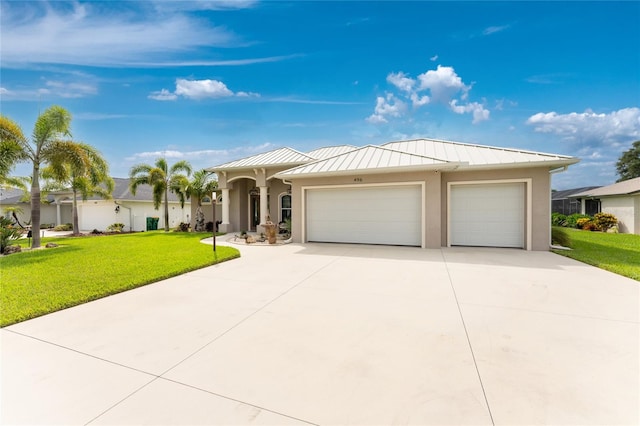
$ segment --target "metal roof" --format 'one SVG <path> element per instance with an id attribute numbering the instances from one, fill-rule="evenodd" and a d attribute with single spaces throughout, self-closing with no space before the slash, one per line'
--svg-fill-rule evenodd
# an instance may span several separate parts
<path id="1" fill-rule="evenodd" d="M 341 145 L 337 146 L 324 147 L 314 150 L 307 153 L 307 155 L 316 159 L 325 159 L 352 151 L 358 147 L 350 145 Z"/>
<path id="2" fill-rule="evenodd" d="M 206 169 L 208 171 L 217 171 L 222 170 L 261 167 L 269 167 L 287 165 L 295 165 L 307 163 L 316 159 L 308 155 L 287 147 L 282 148 L 248 157 L 219 165 Z"/>
<path id="3" fill-rule="evenodd" d="M 572 195 L 571 197 L 598 197 L 602 196 L 625 195 L 640 193 L 640 177 L 631 179 L 613 184 L 608 186 L 601 187 Z"/>
<path id="4" fill-rule="evenodd" d="M 336 156 L 299 166 L 276 174 L 276 177 L 282 177 L 289 178 L 297 176 L 322 175 L 335 175 L 358 172 L 375 172 L 386 173 L 396 171 L 436 169 L 446 168 L 446 166 L 454 167 L 458 164 L 420 155 L 402 152 L 384 147 L 369 145 Z"/>
<path id="5" fill-rule="evenodd" d="M 436 158 L 443 160 L 468 164 L 465 168 L 488 166 L 509 165 L 523 166 L 533 163 L 552 163 L 556 165 L 568 165 L 580 161 L 574 157 L 530 151 L 512 149 L 447 141 L 430 139 L 419 139 L 415 140 L 392 142 L 387 143 L 381 146 L 401 151 Z"/>

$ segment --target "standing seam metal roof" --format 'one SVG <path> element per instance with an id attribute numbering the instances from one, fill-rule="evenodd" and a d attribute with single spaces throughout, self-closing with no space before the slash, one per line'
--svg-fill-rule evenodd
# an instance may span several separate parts
<path id="1" fill-rule="evenodd" d="M 458 162 L 467 163 L 471 166 L 491 165 L 566 160 L 571 160 L 573 157 L 538 152 L 470 144 L 429 139 L 416 139 L 418 140 L 391 142 L 382 145 L 382 146 L 401 151 Z"/>
<path id="2" fill-rule="evenodd" d="M 380 170 L 394 168 L 402 168 L 435 166 L 452 164 L 449 162 L 420 155 L 403 152 L 383 147 L 369 145 L 340 155 L 306 164 L 279 173 L 275 176 L 296 176 L 304 174 L 327 174 L 367 170 Z"/>
<path id="3" fill-rule="evenodd" d="M 315 158 L 288 147 L 284 147 L 279 149 L 237 160 L 216 166 L 206 169 L 210 171 L 235 168 L 245 168 L 270 166 L 291 164 L 293 165 L 305 163 L 316 160 Z"/>

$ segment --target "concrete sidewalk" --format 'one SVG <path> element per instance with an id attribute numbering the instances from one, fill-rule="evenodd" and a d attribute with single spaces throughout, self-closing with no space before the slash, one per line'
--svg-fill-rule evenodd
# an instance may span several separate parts
<path id="1" fill-rule="evenodd" d="M 1 394 L 0 417 L 2 424 L 380 424 L 499 424 L 639 424 L 640 283 L 549 253 L 502 249 L 461 248 L 430 250 L 414 248 L 321 244 L 292 244 L 276 247 L 240 247 L 242 258 L 1 329 Z"/>

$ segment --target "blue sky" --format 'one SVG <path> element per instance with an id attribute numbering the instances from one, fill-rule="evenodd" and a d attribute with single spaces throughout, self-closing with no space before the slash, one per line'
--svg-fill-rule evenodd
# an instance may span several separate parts
<path id="1" fill-rule="evenodd" d="M 228 1 L 203 2 L 125 1 L 85 2 L 1 1 L 0 92 L 2 113 L 17 121 L 29 135 L 39 111 L 57 103 L 73 113 L 73 138 L 97 146 L 110 162 L 112 175 L 125 178 L 132 165 L 165 156 L 170 162 L 185 159 L 198 169 L 287 145 L 304 152 L 326 145 L 350 144 L 359 146 L 409 138 L 426 137 L 579 156 L 582 161 L 554 178 L 554 189 L 610 184 L 616 180 L 615 161 L 640 135 L 640 2 L 330 2 Z M 29 174 L 24 165 L 15 174 Z"/>

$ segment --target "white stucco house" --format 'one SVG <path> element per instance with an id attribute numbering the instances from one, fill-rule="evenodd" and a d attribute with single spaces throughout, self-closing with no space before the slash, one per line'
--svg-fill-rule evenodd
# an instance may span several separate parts
<path id="1" fill-rule="evenodd" d="M 293 242 L 329 242 L 401 245 L 435 248 L 450 246 L 481 246 L 522 248 L 528 250 L 548 250 L 550 241 L 550 214 L 551 174 L 562 171 L 580 160 L 568 156 L 431 139 L 417 139 L 362 147 L 344 146 L 327 147 L 304 153 L 287 147 L 207 168 L 217 174 L 221 208 L 221 231 L 261 231 L 268 214 L 275 223 L 291 218 Z"/>
<path id="2" fill-rule="evenodd" d="M 594 202 L 599 203 L 601 212 L 613 214 L 618 220 L 618 230 L 623 233 L 640 234 L 640 177 L 589 190 L 572 195 L 572 197 L 580 200 L 582 208 L 582 213 L 585 213 L 585 207 L 588 202 Z"/>
<path id="3" fill-rule="evenodd" d="M 123 223 L 125 231 L 147 231 L 147 217 L 158 217 L 158 229 L 164 228 L 164 220 L 163 205 L 157 211 L 153 206 L 151 186 L 146 185 L 140 185 L 134 195 L 129 191 L 129 178 L 114 178 L 115 187 L 111 199 L 105 200 L 98 197 L 92 197 L 85 201 L 78 199 L 78 213 L 79 227 L 82 232 L 95 230 L 106 231 L 108 226 L 114 223 Z M 41 223 L 57 225 L 72 222 L 72 191 L 57 191 L 49 194 L 47 203 L 41 204 Z M 182 222 L 189 223 L 191 208 L 188 200 L 182 208 L 178 199 L 174 194 L 169 193 L 169 225 L 172 229 Z M 18 217 L 22 223 L 29 220 L 31 212 L 29 203 L 20 202 L 21 194 L 15 194 L 0 201 L 0 209 L 3 213 L 5 208 L 11 206 L 19 206 L 24 212 Z"/>

